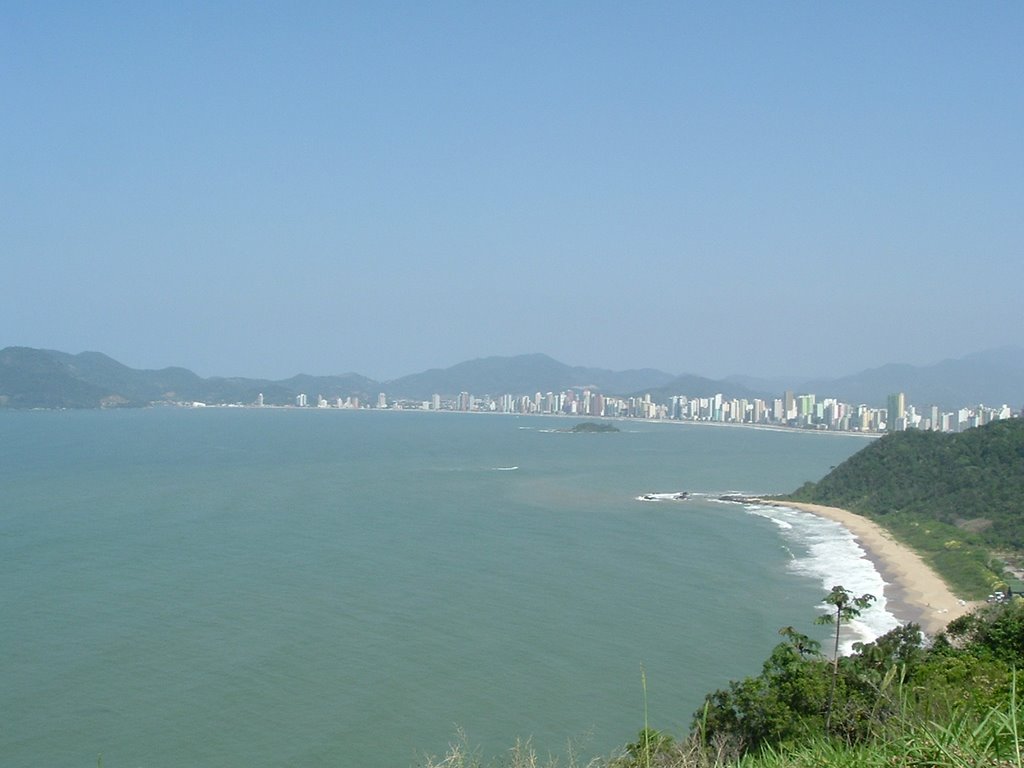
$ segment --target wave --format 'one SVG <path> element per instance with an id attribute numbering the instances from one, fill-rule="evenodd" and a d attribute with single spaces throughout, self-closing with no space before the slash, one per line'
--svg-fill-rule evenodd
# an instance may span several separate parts
<path id="1" fill-rule="evenodd" d="M 634 498 L 638 501 L 652 502 L 655 501 L 682 501 L 688 497 L 689 493 L 685 491 L 677 491 L 665 493 L 645 493 Z"/>
<path id="2" fill-rule="evenodd" d="M 491 467 L 477 466 L 457 466 L 453 467 L 441 467 L 429 468 L 428 471 L 440 473 L 477 473 L 499 471 L 516 471 L 521 468 L 517 466 Z"/>
<path id="3" fill-rule="evenodd" d="M 900 623 L 894 615 L 888 611 L 884 590 L 886 583 L 857 540 L 853 533 L 839 523 L 802 511 L 785 507 L 747 504 L 743 507 L 749 513 L 769 520 L 778 527 L 783 537 L 791 544 L 794 555 L 788 567 L 795 573 L 817 580 L 827 592 L 838 583 L 856 595 L 867 593 L 875 595 L 876 601 L 856 619 L 845 625 L 848 631 L 845 638 L 841 638 L 841 653 L 850 654 L 854 642 L 871 642 L 881 635 L 897 627 Z M 826 605 L 821 603 L 822 612 L 826 611 Z"/>

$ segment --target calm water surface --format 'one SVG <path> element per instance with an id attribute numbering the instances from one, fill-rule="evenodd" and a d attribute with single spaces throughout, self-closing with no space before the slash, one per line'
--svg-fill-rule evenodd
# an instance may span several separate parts
<path id="1" fill-rule="evenodd" d="M 646 669 L 652 726 L 682 732 L 707 691 L 757 670 L 784 624 L 811 629 L 824 583 L 857 569 L 856 554 L 822 551 L 842 538 L 838 526 L 696 498 L 682 502 L 640 502 L 643 492 L 783 492 L 819 476 L 867 443 L 862 437 L 623 422 L 621 434 L 557 433 L 576 422 L 561 419 L 447 414 L 234 409 L 136 411 L 0 413 L 0 712 L 0 763 L 6 766 L 92 766 L 101 752 L 104 766 L 409 766 L 425 752 L 440 753 L 459 727 L 490 753 L 529 735 L 541 752 L 560 752 L 572 737 L 590 754 L 603 754 L 631 739 L 642 724 L 641 665 Z"/>

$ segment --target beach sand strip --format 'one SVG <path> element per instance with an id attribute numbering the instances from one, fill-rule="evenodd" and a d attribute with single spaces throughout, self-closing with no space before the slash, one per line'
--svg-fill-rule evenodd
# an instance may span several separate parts
<path id="1" fill-rule="evenodd" d="M 762 499 L 759 503 L 805 511 L 839 523 L 853 533 L 886 582 L 885 593 L 887 608 L 901 623 L 917 622 L 926 634 L 933 636 L 943 630 L 950 621 L 973 610 L 978 604 L 959 599 L 942 579 L 910 548 L 896 541 L 891 534 L 870 519 L 841 508 L 805 503 Z"/>

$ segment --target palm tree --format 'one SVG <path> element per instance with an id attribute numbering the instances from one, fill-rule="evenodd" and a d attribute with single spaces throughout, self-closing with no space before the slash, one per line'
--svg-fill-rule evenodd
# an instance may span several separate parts
<path id="1" fill-rule="evenodd" d="M 824 599 L 825 603 L 835 607 L 835 613 L 822 614 L 815 622 L 819 624 L 835 624 L 835 631 L 832 676 L 826 714 L 826 734 L 830 729 L 831 719 L 836 682 L 838 672 L 840 627 L 843 621 L 847 622 L 859 616 L 876 598 L 872 594 L 867 594 L 857 597 L 840 585 L 832 587 L 831 591 Z"/>

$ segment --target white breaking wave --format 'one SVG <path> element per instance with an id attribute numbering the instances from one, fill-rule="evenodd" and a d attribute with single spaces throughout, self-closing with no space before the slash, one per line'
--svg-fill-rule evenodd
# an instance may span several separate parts
<path id="1" fill-rule="evenodd" d="M 508 467 L 492 467 L 491 470 L 494 471 L 514 471 L 520 468 L 517 466 L 510 466 Z"/>
<path id="2" fill-rule="evenodd" d="M 887 603 L 884 593 L 885 581 L 851 532 L 839 523 L 793 508 L 752 504 L 747 504 L 743 507 L 748 513 L 768 519 L 778 526 L 784 538 L 793 543 L 795 551 L 807 554 L 795 555 L 788 567 L 794 572 L 818 580 L 826 594 L 834 585 L 841 585 L 855 595 L 869 593 L 876 598 L 875 602 L 856 619 L 845 625 L 849 631 L 840 646 L 841 653 L 850 654 L 854 641 L 869 642 L 900 625 L 899 621 L 887 609 Z M 820 607 L 824 613 L 829 607 L 822 603 Z"/>
<path id="3" fill-rule="evenodd" d="M 646 493 L 639 496 L 635 497 L 636 500 L 649 502 L 658 501 L 681 501 L 688 497 L 688 493 L 684 491 L 675 491 L 677 492 L 659 493 Z"/>

